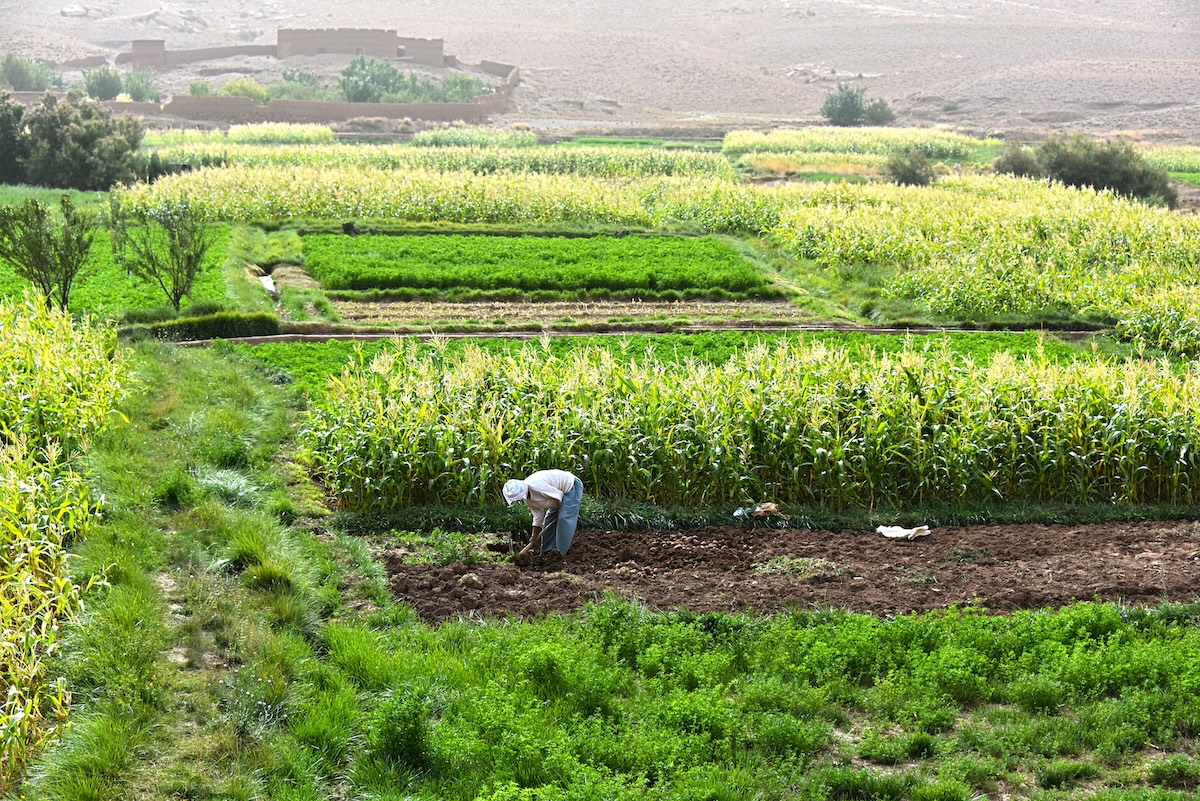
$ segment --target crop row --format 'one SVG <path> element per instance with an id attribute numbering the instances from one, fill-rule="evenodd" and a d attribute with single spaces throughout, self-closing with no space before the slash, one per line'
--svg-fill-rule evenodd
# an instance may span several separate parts
<path id="1" fill-rule="evenodd" d="M 784 214 L 775 238 L 798 256 L 831 267 L 863 263 L 890 266 L 899 270 L 892 293 L 921 300 L 938 312 L 953 315 L 1031 314 L 1050 310 L 1118 315 L 1159 287 L 1196 282 L 1193 266 L 1200 257 L 1200 222 L 1164 211 L 1120 200 L 1110 194 L 1074 190 L 1032 181 L 965 178 L 943 180 L 931 188 L 868 186 L 810 196 L 818 202 L 792 204 Z"/>
<path id="2" fill-rule="evenodd" d="M 580 290 L 681 290 L 719 288 L 732 293 L 765 293 L 770 287 L 766 276 L 725 243 L 710 237 L 499 237 L 454 235 L 438 236 L 369 236 L 357 237 L 308 235 L 304 239 L 305 265 L 324 288 L 350 290 L 412 288 L 452 289 L 457 288 L 573 291 Z"/>
<path id="3" fill-rule="evenodd" d="M 97 518 L 98 507 L 73 463 L 96 430 L 103 425 L 120 394 L 125 369 L 112 332 L 46 309 L 41 301 L 0 302 L 0 503 L 0 643 L 0 688 L 0 792 L 29 754 L 54 733 L 70 706 L 70 695 L 63 681 L 49 681 L 47 661 L 58 647 L 59 625 L 78 609 L 79 591 L 68 573 L 66 543 L 83 536 Z"/>
<path id="4" fill-rule="evenodd" d="M 534 131 L 515 129 L 505 129 L 483 126 L 469 126 L 453 127 L 435 128 L 415 133 L 411 139 L 411 145 L 418 147 L 483 147 L 524 148 L 536 146 L 539 139 Z"/>
<path id="5" fill-rule="evenodd" d="M 946 353 L 909 352 L 852 358 L 845 349 L 789 343 L 746 349 L 723 365 L 618 359 L 598 347 L 558 358 L 535 346 L 501 356 L 470 348 L 455 356 L 386 353 L 347 369 L 311 408 L 301 436 L 316 476 L 343 509 L 384 511 L 415 503 L 476 503 L 494 500 L 505 478 L 548 466 L 573 470 L 596 496 L 679 506 L 717 506 L 766 499 L 834 508 L 900 506 L 942 501 L 982 504 L 990 500 L 1123 503 L 1194 502 L 1200 498 L 1200 372 L 1195 366 L 1179 372 L 1151 363 L 1072 362 L 1061 366 L 1043 357 L 1018 359 L 1002 354 L 985 364 Z"/>
<path id="6" fill-rule="evenodd" d="M 722 151 L 731 158 L 752 152 L 817 152 L 886 155 L 917 150 L 934 159 L 967 159 L 984 148 L 993 147 L 1000 143 L 994 140 L 981 140 L 958 134 L 933 129 L 812 127 L 797 129 L 779 129 L 764 133 L 747 130 L 736 130 L 726 133 Z"/>
<path id="7" fill-rule="evenodd" d="M 300 146 L 231 145 L 220 142 L 161 148 L 158 155 L 167 163 L 185 164 L 194 168 L 239 164 L 255 166 L 307 166 L 337 168 L 368 167 L 386 170 L 463 171 L 480 174 L 516 173 L 572 174 L 613 178 L 670 175 L 732 178 L 734 174 L 729 161 L 719 154 L 679 150 L 608 147 L 503 148 L 460 147 L 418 148 L 402 145 L 382 145 L 371 147 L 332 144 Z"/>
<path id="8" fill-rule="evenodd" d="M 279 123 L 256 123 L 230 126 L 227 132 L 219 130 L 183 129 L 147 130 L 142 141 L 143 147 L 154 148 L 207 144 L 268 145 L 299 144 L 309 145 L 331 143 L 335 138 L 333 131 L 326 125 Z"/>
<path id="9" fill-rule="evenodd" d="M 1192 266 L 1200 259 L 1200 221 L 1120 199 L 1110 194 L 1015 178 L 966 176 L 942 179 L 933 187 L 827 184 L 763 188 L 715 178 L 653 178 L 610 180 L 581 176 L 398 172 L 371 169 L 239 166 L 174 176 L 116 192 L 121 205 L 147 208 L 189 197 L 215 219 L 240 220 L 303 218 L 336 219 L 373 218 L 474 223 L 618 225 L 645 228 L 686 225 L 703 231 L 766 234 L 795 256 L 839 269 L 867 263 L 891 269 L 890 293 L 923 303 L 937 314 L 968 317 L 1012 313 L 1093 314 L 1120 321 L 1143 310 L 1149 295 L 1197 284 Z M 1178 314 L 1200 325 L 1196 309 L 1179 305 Z"/>

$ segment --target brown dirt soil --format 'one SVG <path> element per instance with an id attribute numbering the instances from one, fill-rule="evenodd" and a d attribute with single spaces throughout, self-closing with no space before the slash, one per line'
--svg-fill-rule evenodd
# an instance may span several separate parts
<path id="1" fill-rule="evenodd" d="M 458 562 L 445 567 L 406 564 L 402 548 L 383 553 L 395 597 L 413 606 L 424 620 L 433 623 L 461 618 L 533 617 L 576 610 L 610 592 L 657 610 L 679 609 L 770 614 L 790 608 L 831 607 L 886 616 L 972 603 L 998 613 L 1060 606 L 1075 600 L 1099 599 L 1137 604 L 1195 600 L 1200 594 L 1200 521 L 1124 523 L 1092 526 L 1026 525 L 935 528 L 929 536 L 911 541 L 887 539 L 874 532 L 714 527 L 689 531 L 616 532 L 581 530 L 568 556 L 521 567 L 504 561 L 468 566 Z M 824 560 L 816 577 L 764 572 L 761 565 L 806 565 L 798 560 Z"/>
<path id="2" fill-rule="evenodd" d="M 552 302 L 523 303 L 509 302 L 374 302 L 332 300 L 332 306 L 347 323 L 377 325 L 418 324 L 436 321 L 453 324 L 464 323 L 538 324 L 545 325 L 566 322 L 586 325 L 591 324 L 648 321 L 691 321 L 699 323 L 767 321 L 773 323 L 794 323 L 812 320 L 812 314 L 786 302 L 751 301 L 729 302 L 701 301 L 660 302 L 650 301 Z"/>

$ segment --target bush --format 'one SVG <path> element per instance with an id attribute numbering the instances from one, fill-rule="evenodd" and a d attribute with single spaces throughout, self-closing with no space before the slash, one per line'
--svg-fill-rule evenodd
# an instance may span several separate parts
<path id="1" fill-rule="evenodd" d="M 212 95 L 212 89 L 209 83 L 203 80 L 196 80 L 189 83 L 188 90 L 189 95 L 193 97 L 207 97 Z"/>
<path id="2" fill-rule="evenodd" d="M 840 82 L 837 87 L 826 94 L 821 109 L 821 114 L 832 125 L 845 127 L 860 125 L 864 112 L 864 103 L 863 96 L 865 90 L 861 87 L 853 87 Z"/>
<path id="3" fill-rule="evenodd" d="M 1007 145 L 1002 153 L 993 163 L 993 168 L 997 173 L 1013 175 L 1018 177 L 1037 178 L 1043 177 L 1042 169 L 1034 152 L 1014 142 Z"/>
<path id="4" fill-rule="evenodd" d="M 342 71 L 339 83 L 339 88 L 344 98 L 350 102 L 380 102 L 385 95 L 392 93 L 403 78 L 400 72 L 388 62 L 377 59 L 361 56 L 356 58 Z"/>
<path id="5" fill-rule="evenodd" d="M 920 149 L 913 149 L 905 153 L 898 153 L 891 156 L 884 165 L 884 172 L 892 182 L 903 185 L 914 186 L 927 186 L 933 182 L 935 177 L 933 167 Z"/>
<path id="6" fill-rule="evenodd" d="M 1169 174 L 1164 170 L 1150 166 L 1129 143 L 1099 143 L 1079 135 L 1068 137 L 1052 137 L 1044 141 L 1038 148 L 1038 161 L 1045 175 L 1070 186 L 1087 186 L 1099 189 L 1110 189 L 1119 194 L 1165 205 L 1174 208 L 1178 201 L 1177 193 L 1170 185 Z"/>
<path id="7" fill-rule="evenodd" d="M 843 127 L 857 126 L 865 123 L 876 126 L 889 124 L 895 120 L 895 114 L 884 99 L 876 99 L 869 102 L 864 101 L 864 87 L 852 87 L 844 83 L 839 83 L 837 87 L 827 93 L 820 112 L 830 124 Z"/>
<path id="8" fill-rule="evenodd" d="M 123 84 L 121 76 L 116 70 L 107 66 L 96 69 L 84 73 L 84 89 L 89 97 L 103 101 L 111 101 L 121 93 Z"/>
<path id="9" fill-rule="evenodd" d="M 8 86 L 11 90 L 20 92 L 37 91 L 43 91 L 60 82 L 60 78 L 47 67 L 28 60 L 9 52 L 0 63 L 0 84 Z"/>
<path id="10" fill-rule="evenodd" d="M 49 95 L 23 115 L 19 137 L 24 139 L 22 169 L 23 182 L 39 186 L 85 190 L 106 190 L 117 183 L 134 181 L 137 176 L 137 153 L 143 133 L 141 120 L 127 116 L 115 117 L 108 108 L 74 91 L 62 99 Z"/>
<path id="11" fill-rule="evenodd" d="M 265 104 L 268 98 L 268 91 L 256 81 L 250 78 L 235 78 L 225 83 L 220 90 L 221 96 L 232 96 L 249 97 L 258 104 Z"/>
<path id="12" fill-rule="evenodd" d="M 1174 208 L 1178 202 L 1178 194 L 1170 184 L 1168 171 L 1151 166 L 1129 143 L 1100 143 L 1077 134 L 1069 137 L 1050 137 L 1032 151 L 1014 144 L 1009 146 L 994 163 L 995 172 L 1025 177 L 1037 177 L 1053 179 L 1069 186 L 1111 190 L 1120 195 Z"/>
<path id="13" fill-rule="evenodd" d="M 150 72 L 139 71 L 127 73 L 124 80 L 124 90 L 133 102 L 156 102 L 160 101 L 160 95 L 154 84 L 153 76 Z"/>
<path id="14" fill-rule="evenodd" d="M 889 124 L 896 120 L 896 115 L 886 100 L 879 98 L 866 103 L 863 109 L 863 120 L 867 125 L 874 126 L 881 126 Z"/>
<path id="15" fill-rule="evenodd" d="M 145 325 L 134 325 L 124 331 L 132 336 L 146 335 L 159 339 L 174 341 L 262 336 L 279 334 L 279 318 L 267 312 L 247 313 L 230 311 L 196 317 L 181 317 L 173 320 Z"/>

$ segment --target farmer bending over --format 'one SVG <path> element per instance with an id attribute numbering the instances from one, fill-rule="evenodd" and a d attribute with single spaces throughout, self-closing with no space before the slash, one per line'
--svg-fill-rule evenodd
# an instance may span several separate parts
<path id="1" fill-rule="evenodd" d="M 534 472 L 525 479 L 509 479 L 503 487 L 503 496 L 510 507 L 522 500 L 533 512 L 532 534 L 529 544 L 517 554 L 524 555 L 537 552 L 544 555 L 554 550 L 565 556 L 570 546 L 577 526 L 583 488 L 581 480 L 568 471 L 554 469 Z"/>

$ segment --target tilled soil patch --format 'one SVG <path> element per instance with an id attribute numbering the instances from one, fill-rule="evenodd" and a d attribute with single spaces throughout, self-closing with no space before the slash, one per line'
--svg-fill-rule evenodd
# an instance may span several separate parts
<path id="1" fill-rule="evenodd" d="M 1200 523 L 1171 521 L 1086 526 L 1024 525 L 935 528 L 929 536 L 914 540 L 889 540 L 874 532 L 712 527 L 689 531 L 610 532 L 590 529 L 579 532 L 569 555 L 521 567 L 507 561 L 439 566 L 405 564 L 402 550 L 383 554 L 395 597 L 412 605 L 426 622 L 463 618 L 531 617 L 576 610 L 609 592 L 658 610 L 680 609 L 768 614 L 794 607 L 828 607 L 885 615 L 973 603 L 994 612 L 1061 606 L 1075 600 L 1101 599 L 1136 604 L 1195 600 L 1200 594 Z"/>

